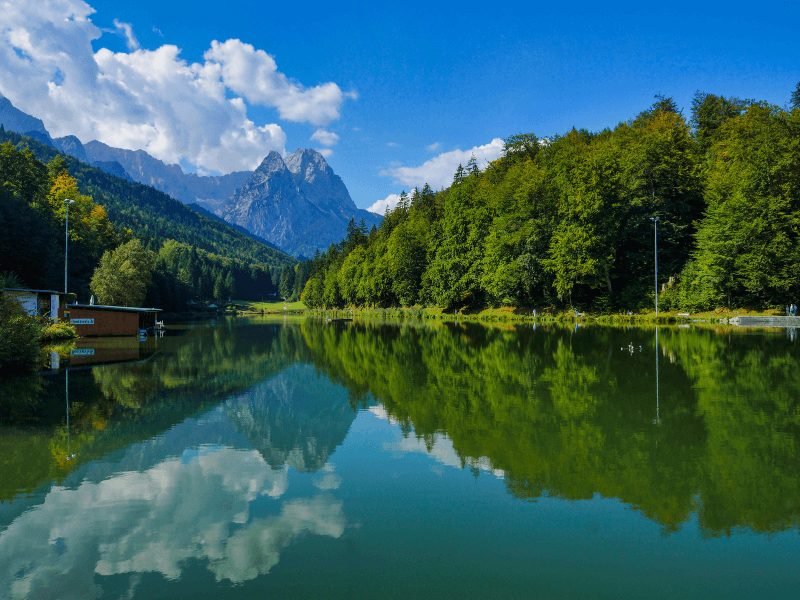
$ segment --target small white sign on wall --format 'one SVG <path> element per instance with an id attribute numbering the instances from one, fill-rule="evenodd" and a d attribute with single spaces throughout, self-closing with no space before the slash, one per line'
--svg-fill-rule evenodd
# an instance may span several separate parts
<path id="1" fill-rule="evenodd" d="M 94 318 L 74 318 L 70 320 L 70 323 L 74 325 L 92 325 L 96 324 Z"/>
<path id="2" fill-rule="evenodd" d="M 71 356 L 95 356 L 95 348 L 75 348 L 70 351 Z"/>

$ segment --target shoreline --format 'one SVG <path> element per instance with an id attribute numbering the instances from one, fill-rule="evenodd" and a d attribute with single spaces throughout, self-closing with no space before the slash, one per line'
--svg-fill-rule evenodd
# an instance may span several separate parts
<path id="1" fill-rule="evenodd" d="M 507 323 L 567 323 L 607 325 L 700 324 L 731 324 L 731 319 L 742 316 L 753 316 L 770 317 L 783 316 L 779 310 L 740 310 L 724 309 L 695 313 L 672 311 L 659 312 L 657 316 L 654 311 L 633 314 L 613 313 L 584 313 L 543 311 L 533 315 L 532 310 L 510 307 L 492 308 L 473 311 L 461 311 L 447 312 L 440 308 L 426 307 L 307 309 L 302 314 L 322 318 L 357 318 L 361 320 L 397 321 L 412 320 L 434 320 L 446 322 Z"/>

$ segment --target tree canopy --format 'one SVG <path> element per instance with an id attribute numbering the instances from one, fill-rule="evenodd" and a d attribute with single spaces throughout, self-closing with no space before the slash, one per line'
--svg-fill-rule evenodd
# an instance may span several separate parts
<path id="1" fill-rule="evenodd" d="M 794 99 L 790 110 L 755 101 L 697 93 L 688 120 L 670 98 L 658 97 L 650 108 L 611 129 L 596 132 L 574 129 L 560 136 L 540 138 L 530 132 L 507 138 L 504 155 L 480 171 L 474 161 L 457 169 L 452 186 L 435 194 L 429 187 L 406 194 L 378 228 L 366 235 L 352 235 L 313 260 L 302 298 L 313 307 L 434 305 L 449 310 L 501 305 L 575 307 L 600 311 L 644 308 L 653 305 L 653 218 L 658 217 L 659 282 L 665 308 L 711 309 L 722 306 L 762 308 L 797 301 L 800 288 L 800 107 Z"/>

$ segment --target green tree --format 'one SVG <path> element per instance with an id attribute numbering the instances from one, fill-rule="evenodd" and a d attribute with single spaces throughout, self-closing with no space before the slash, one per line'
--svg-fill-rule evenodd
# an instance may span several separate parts
<path id="1" fill-rule="evenodd" d="M 139 306 L 143 302 L 152 278 L 152 274 L 156 257 L 152 252 L 144 248 L 138 239 L 133 239 L 115 249 L 104 253 L 96 270 L 91 280 L 91 290 L 101 303 L 124 306 Z"/>
<path id="2" fill-rule="evenodd" d="M 727 98 L 717 95 L 698 92 L 693 99 L 692 108 L 692 124 L 695 129 L 697 139 L 701 148 L 705 153 L 713 142 L 717 131 L 727 120 L 740 115 L 746 107 L 746 103 L 736 98 Z"/>
<path id="3" fill-rule="evenodd" d="M 778 108 L 752 104 L 742 116 L 728 121 L 719 132 L 719 138 L 709 151 L 706 187 L 707 212 L 699 226 L 694 259 L 682 276 L 684 304 L 698 308 L 712 308 L 716 306 L 739 306 L 762 307 L 785 304 L 800 293 L 800 283 L 797 277 L 800 265 L 800 123 Z"/>

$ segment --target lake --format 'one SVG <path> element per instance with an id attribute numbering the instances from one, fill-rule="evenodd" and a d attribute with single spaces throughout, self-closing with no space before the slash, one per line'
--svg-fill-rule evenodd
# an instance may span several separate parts
<path id="1" fill-rule="evenodd" d="M 474 324 L 395 325 L 231 319 L 185 327 L 144 343 L 81 340 L 81 347 L 41 376 L 0 381 L 0 598 L 571 598 L 713 598 L 797 597 L 800 572 L 800 346 L 792 331 L 740 331 L 724 328 L 485 327 Z"/>

